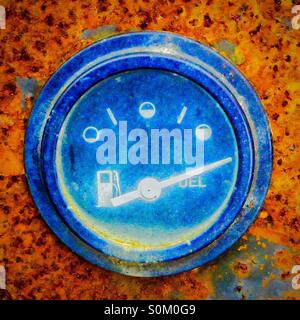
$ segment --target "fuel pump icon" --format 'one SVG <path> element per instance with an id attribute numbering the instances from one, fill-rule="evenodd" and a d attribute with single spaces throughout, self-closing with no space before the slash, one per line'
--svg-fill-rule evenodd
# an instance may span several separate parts
<path id="1" fill-rule="evenodd" d="M 112 207 L 111 199 L 121 194 L 119 179 L 118 173 L 116 171 L 112 170 L 100 170 L 102 171 L 97 171 L 97 207 Z"/>

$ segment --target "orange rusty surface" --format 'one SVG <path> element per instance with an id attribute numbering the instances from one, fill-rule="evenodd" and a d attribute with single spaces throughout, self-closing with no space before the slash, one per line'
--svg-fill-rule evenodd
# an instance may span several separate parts
<path id="1" fill-rule="evenodd" d="M 0 264 L 5 266 L 7 273 L 7 291 L 0 291 L 0 299 L 201 299 L 230 297 L 230 292 L 223 288 L 227 273 L 231 271 L 237 282 L 247 280 L 252 275 L 258 259 L 257 249 L 261 254 L 259 269 L 262 273 L 262 281 L 258 286 L 247 289 L 256 291 L 256 298 L 260 298 L 259 290 L 264 290 L 275 280 L 290 283 L 293 276 L 291 270 L 293 265 L 300 265 L 300 49 L 300 30 L 291 29 L 291 9 L 296 1 L 276 1 L 156 0 L 116 0 L 104 1 L 86 0 L 20 1 L 0 1 L 7 13 L 6 30 L 0 30 L 0 224 Z M 254 85 L 268 115 L 273 134 L 274 150 L 274 166 L 271 186 L 263 208 L 255 223 L 241 241 L 226 254 L 209 265 L 176 276 L 147 279 L 129 277 L 103 270 L 90 264 L 74 254 L 57 239 L 46 225 L 35 207 L 26 183 L 23 160 L 24 134 L 35 97 L 25 92 L 22 103 L 22 89 L 17 82 L 17 77 L 36 79 L 41 88 L 60 65 L 76 52 L 97 40 L 116 32 L 124 32 L 133 30 L 162 30 L 174 32 L 193 38 L 217 49 L 234 63 Z M 272 293 L 260 297 L 291 299 L 299 299 L 300 291 L 288 286 L 278 295 Z M 227 50 L 220 44 L 225 40 L 232 45 L 232 50 Z M 244 289 L 238 286 L 234 289 L 238 292 Z M 241 298 L 248 298 L 247 294 L 242 294 Z M 94 32 L 83 32 L 95 28 Z"/>

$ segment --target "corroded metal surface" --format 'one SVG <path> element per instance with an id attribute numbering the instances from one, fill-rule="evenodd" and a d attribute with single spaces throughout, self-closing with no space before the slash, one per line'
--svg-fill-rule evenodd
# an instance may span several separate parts
<path id="1" fill-rule="evenodd" d="M 108 1 L 1 1 L 7 12 L 6 29 L 0 31 L 0 122 L 1 126 L 0 153 L 1 157 L 0 174 L 0 264 L 6 267 L 7 291 L 0 291 L 2 298 L 25 299 L 111 299 L 224 299 L 299 298 L 299 291 L 292 288 L 292 266 L 300 264 L 300 193 L 300 166 L 299 162 L 300 120 L 300 70 L 299 66 L 300 46 L 300 31 L 291 28 L 291 9 L 295 3 L 291 1 L 248 1 L 244 3 L 225 1 L 154 1 L 112 0 Z M 24 133 L 34 100 L 39 90 L 60 65 L 76 52 L 97 40 L 115 33 L 133 30 L 162 30 L 174 32 L 190 37 L 213 47 L 233 62 L 254 85 L 268 114 L 273 134 L 274 152 L 274 165 L 272 183 L 262 211 L 249 231 L 237 245 L 211 264 L 195 270 L 171 277 L 148 279 L 131 278 L 97 268 L 75 255 L 58 240 L 44 223 L 34 205 L 27 187 L 23 162 Z"/>

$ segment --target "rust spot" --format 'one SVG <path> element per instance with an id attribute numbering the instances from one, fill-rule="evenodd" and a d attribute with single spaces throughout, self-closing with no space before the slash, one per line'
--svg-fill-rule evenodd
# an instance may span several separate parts
<path id="1" fill-rule="evenodd" d="M 213 23 L 213 22 L 208 13 L 204 15 L 204 27 L 209 28 Z"/>

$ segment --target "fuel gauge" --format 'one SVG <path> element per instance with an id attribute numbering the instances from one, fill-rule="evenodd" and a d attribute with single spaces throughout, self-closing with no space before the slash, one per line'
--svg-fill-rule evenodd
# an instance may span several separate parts
<path id="1" fill-rule="evenodd" d="M 210 49 L 190 39 L 168 33 L 142 32 L 119 35 L 97 43 L 87 48 L 65 63 L 50 80 L 42 92 L 32 113 L 27 133 L 25 158 L 27 174 L 34 199 L 41 213 L 54 232 L 73 250 L 95 264 L 114 271 L 137 276 L 154 276 L 171 274 L 194 268 L 211 260 L 230 247 L 244 233 L 255 218 L 267 192 L 271 171 L 272 160 L 270 132 L 264 111 L 253 89 L 241 74 L 226 60 Z"/>

